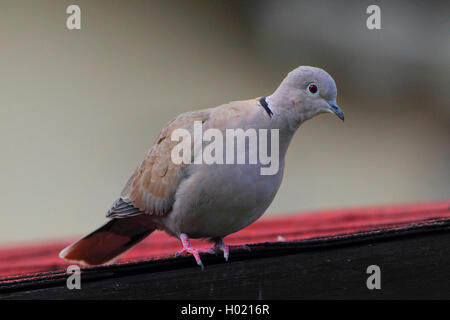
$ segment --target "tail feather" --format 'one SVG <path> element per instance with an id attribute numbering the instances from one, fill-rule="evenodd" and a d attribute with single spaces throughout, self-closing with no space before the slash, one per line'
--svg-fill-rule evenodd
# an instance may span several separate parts
<path id="1" fill-rule="evenodd" d="M 97 265 L 111 263 L 146 237 L 155 230 L 155 225 L 149 221 L 148 216 L 139 215 L 134 217 L 113 219 L 98 229 L 64 249 L 60 252 L 59 256 L 64 259 L 86 265 Z"/>

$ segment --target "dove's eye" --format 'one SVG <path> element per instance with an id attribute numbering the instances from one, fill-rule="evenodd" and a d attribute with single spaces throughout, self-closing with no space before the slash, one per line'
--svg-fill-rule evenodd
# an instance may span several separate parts
<path id="1" fill-rule="evenodd" d="M 319 92 L 319 90 L 316 84 L 312 83 L 310 84 L 309 84 L 307 88 L 308 92 L 309 93 L 313 95 L 317 95 Z"/>

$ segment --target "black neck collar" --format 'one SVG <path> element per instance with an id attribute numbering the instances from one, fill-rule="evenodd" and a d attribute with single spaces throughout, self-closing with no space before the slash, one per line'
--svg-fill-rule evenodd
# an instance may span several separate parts
<path id="1" fill-rule="evenodd" d="M 273 115 L 273 112 L 269 106 L 267 100 L 266 102 L 266 97 L 262 96 L 259 100 L 260 105 L 263 107 L 269 116 L 271 119 Z"/>

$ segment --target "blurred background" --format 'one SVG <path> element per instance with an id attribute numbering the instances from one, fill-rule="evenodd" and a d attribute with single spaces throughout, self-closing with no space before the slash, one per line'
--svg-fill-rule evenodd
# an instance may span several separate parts
<path id="1" fill-rule="evenodd" d="M 324 68 L 335 78 L 338 88 L 338 102 L 347 116 L 344 124 L 331 115 L 323 115 L 303 125 L 290 145 L 283 185 L 266 215 L 285 214 L 321 209 L 436 200 L 450 198 L 450 21 L 448 17 L 450 3 L 445 1 L 225 1 L 61 1 L 2 0 L 0 4 L 0 196 L 1 203 L 0 244 L 81 235 L 91 231 L 105 221 L 104 215 L 165 124 L 178 113 L 215 106 L 230 101 L 270 95 L 290 70 L 300 65 L 310 65 Z M 81 6 L 81 30 L 68 30 L 66 9 L 71 3 Z M 368 30 L 366 8 L 375 2 L 381 9 L 381 30 Z"/>

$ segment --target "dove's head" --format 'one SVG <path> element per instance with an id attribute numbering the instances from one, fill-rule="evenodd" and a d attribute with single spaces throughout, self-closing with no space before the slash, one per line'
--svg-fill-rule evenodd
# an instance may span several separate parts
<path id="1" fill-rule="evenodd" d="M 272 95 L 268 97 L 269 103 L 282 112 L 286 113 L 300 123 L 305 121 L 319 114 L 326 113 L 333 113 L 344 121 L 344 114 L 336 103 L 337 91 L 335 82 L 331 76 L 325 71 L 319 68 L 305 66 L 301 66 L 290 72 L 282 82 L 277 90 Z"/>

